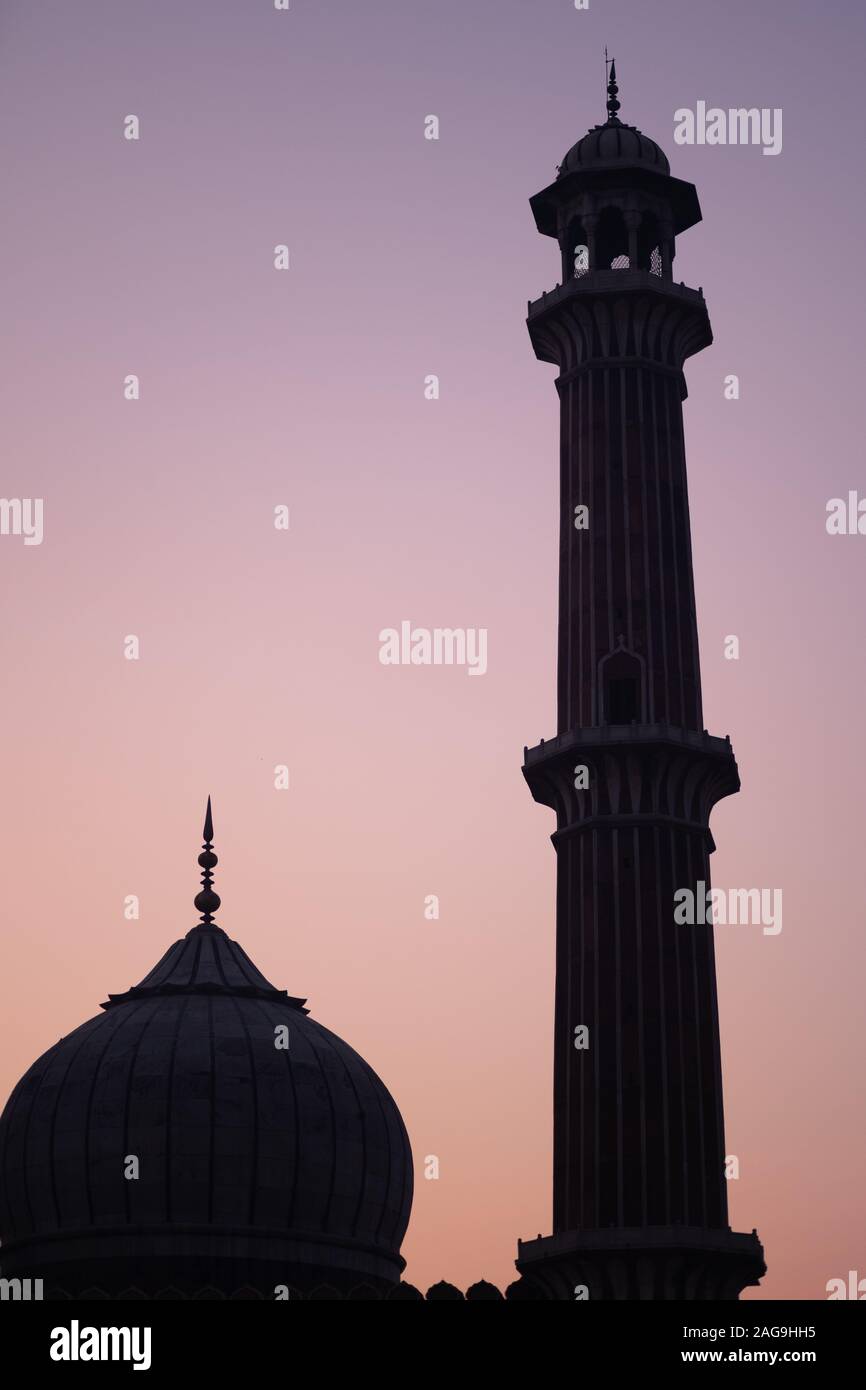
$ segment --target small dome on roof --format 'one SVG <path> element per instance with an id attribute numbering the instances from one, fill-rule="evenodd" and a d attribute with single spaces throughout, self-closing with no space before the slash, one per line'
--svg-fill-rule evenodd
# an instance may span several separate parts
<path id="1" fill-rule="evenodd" d="M 621 105 L 619 101 L 615 61 L 610 63 L 607 100 L 607 123 L 593 128 L 567 152 L 559 169 L 559 178 L 575 172 L 621 167 L 626 168 L 644 167 L 665 175 L 670 175 L 669 161 L 658 144 L 635 127 L 623 124 L 618 115 Z"/>
<path id="2" fill-rule="evenodd" d="M 559 169 L 559 177 L 575 172 L 617 167 L 629 168 L 645 167 L 666 175 L 670 174 L 669 161 L 658 144 L 635 127 L 629 126 L 614 119 L 601 126 L 594 127 L 567 152 Z"/>

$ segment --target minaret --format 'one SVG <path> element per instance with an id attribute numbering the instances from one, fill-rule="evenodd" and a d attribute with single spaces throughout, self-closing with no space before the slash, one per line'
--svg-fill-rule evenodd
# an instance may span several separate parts
<path id="1" fill-rule="evenodd" d="M 567 154 L 554 183 L 530 200 L 538 229 L 560 243 L 563 283 L 528 306 L 528 329 L 538 359 L 556 364 L 560 412 L 560 538 L 557 735 L 526 751 L 523 772 L 535 799 L 556 811 L 557 900 L 554 1053 L 554 1179 L 552 1236 L 519 1244 L 518 1268 L 550 1297 L 605 1299 L 734 1299 L 765 1272 L 757 1235 L 734 1235 L 728 1225 L 719 1030 L 712 927 L 674 923 L 675 891 L 709 884 L 710 811 L 741 784 L 729 738 L 709 735 L 703 721 L 683 428 L 684 361 L 713 341 L 703 293 L 673 281 L 675 238 L 702 218 L 695 187 L 670 176 L 668 160 L 656 143 L 620 120 L 616 70 L 611 65 L 606 124 L 592 128 Z"/>

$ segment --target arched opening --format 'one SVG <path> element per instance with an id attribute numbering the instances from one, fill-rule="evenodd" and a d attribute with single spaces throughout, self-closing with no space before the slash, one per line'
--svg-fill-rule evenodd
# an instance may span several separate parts
<path id="1" fill-rule="evenodd" d="M 603 660 L 601 667 L 602 722 L 615 725 L 643 722 L 643 675 L 641 662 L 636 656 L 624 650 L 619 650 Z"/>
<path id="2" fill-rule="evenodd" d="M 586 274 L 589 269 L 589 256 L 588 237 L 585 229 L 579 218 L 574 218 L 569 225 L 563 252 L 563 281 Z"/>
<path id="3" fill-rule="evenodd" d="M 630 263 L 629 258 L 628 233 L 621 208 L 607 207 L 600 214 L 598 228 L 596 261 L 599 269 L 611 268 L 616 269 L 628 268 Z"/>
<path id="4" fill-rule="evenodd" d="M 648 211 L 643 213 L 638 230 L 637 249 L 637 259 L 639 268 L 660 276 L 662 272 L 661 240 L 657 217 L 653 212 Z"/>

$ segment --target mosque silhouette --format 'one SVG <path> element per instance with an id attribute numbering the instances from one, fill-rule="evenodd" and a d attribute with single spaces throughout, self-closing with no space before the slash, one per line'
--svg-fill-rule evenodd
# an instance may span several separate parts
<path id="1" fill-rule="evenodd" d="M 535 799 L 556 811 L 557 927 L 553 1087 L 554 1163 L 552 1235 L 519 1243 L 510 1300 L 734 1299 L 766 1271 L 758 1237 L 728 1228 L 719 1032 L 712 926 L 675 927 L 672 908 L 677 888 L 709 879 L 711 807 L 740 786 L 731 744 L 703 729 L 682 413 L 684 360 L 713 340 L 703 293 L 672 281 L 676 236 L 701 220 L 695 187 L 671 177 L 667 158 L 655 142 L 620 120 L 615 68 L 611 67 L 606 120 L 568 150 L 554 183 L 530 201 L 539 231 L 560 244 L 562 282 L 529 306 L 528 329 L 538 358 L 556 365 L 562 424 L 558 734 L 525 752 L 523 773 Z M 382 1081 L 349 1045 L 312 1018 L 303 1001 L 272 985 L 215 921 L 213 826 L 208 800 L 197 907 L 202 918 L 136 986 L 107 998 L 100 1013 L 49 1049 L 18 1082 L 0 1120 L 0 1263 L 4 1280 L 42 1279 L 45 1298 L 421 1299 L 423 1295 L 400 1278 L 413 1190 L 412 1151 L 399 1110 Z M 502 1299 L 502 1292 L 483 1279 L 464 1292 L 442 1281 L 426 1299 Z"/>

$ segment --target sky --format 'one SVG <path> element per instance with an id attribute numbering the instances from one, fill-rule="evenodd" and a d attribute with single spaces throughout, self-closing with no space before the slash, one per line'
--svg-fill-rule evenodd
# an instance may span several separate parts
<path id="1" fill-rule="evenodd" d="M 3 676 L 1 1098 L 39 1054 L 133 982 L 193 923 L 202 809 L 213 795 L 221 924 L 265 972 L 370 1061 L 400 1105 L 415 1152 L 416 1198 L 404 1250 L 412 1283 L 510 1281 L 518 1238 L 550 1232 L 554 886 L 551 813 L 534 804 L 521 776 L 522 748 L 554 734 L 559 420 L 553 368 L 535 361 L 525 327 L 526 304 L 561 278 L 557 244 L 537 234 L 528 204 L 581 134 L 604 117 L 604 45 L 616 58 L 623 118 L 661 143 L 677 176 L 697 184 L 704 220 L 678 240 L 675 277 L 704 290 L 716 341 L 687 365 L 686 436 L 706 728 L 732 738 L 744 787 L 714 811 L 714 884 L 782 889 L 784 929 L 718 928 L 717 949 L 728 1149 L 740 1162 L 729 1192 L 734 1230 L 759 1229 L 770 1269 L 755 1298 L 823 1299 L 827 1281 L 864 1268 L 862 985 L 865 961 L 863 535 L 827 535 L 827 501 L 865 488 L 862 373 L 862 6 L 797 0 L 595 0 L 582 12 L 569 0 L 296 0 L 282 13 L 268 0 L 3 0 L 0 4 L 0 168 L 3 172 L 0 362 L 3 497 L 44 499 L 42 544 L 0 535 L 0 668 Z M 488 630 L 488 670 L 381 665 L 378 633 L 402 623 Z M 782 109 L 783 149 L 675 144 L 675 111 L 697 105 Z M 139 140 L 123 138 L 128 115 L 139 117 Z M 439 1158 L 439 1179 L 423 1178 L 426 1156 Z M 289 270 L 274 268 L 277 245 L 289 247 Z M 724 398 L 728 374 L 739 377 L 739 400 Z M 129 894 L 140 898 L 138 921 L 123 916 Z M 439 400 L 424 398 L 428 375 L 439 376 Z"/>

